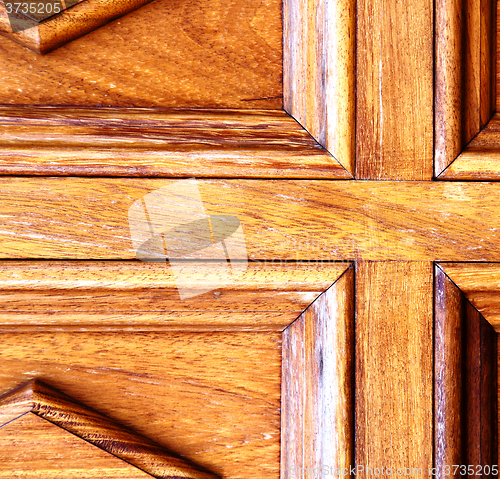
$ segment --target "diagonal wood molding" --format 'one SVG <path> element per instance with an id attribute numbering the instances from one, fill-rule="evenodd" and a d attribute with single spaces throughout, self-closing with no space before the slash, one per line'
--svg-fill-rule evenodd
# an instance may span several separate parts
<path id="1" fill-rule="evenodd" d="M 500 332 L 500 263 L 439 263 L 438 266 L 460 290 L 479 313 L 492 325 L 496 332 Z"/>
<path id="2" fill-rule="evenodd" d="M 72 7 L 39 23 L 33 21 L 35 25 L 30 28 L 14 32 L 5 5 L 8 1 L 4 0 L 0 5 L 0 34 L 4 35 L 39 54 L 47 54 L 63 45 L 91 32 L 104 25 L 150 2 L 152 0 L 87 0 L 80 2 Z M 52 2 L 40 2 L 45 5 Z"/>
<path id="3" fill-rule="evenodd" d="M 0 427 L 13 421 L 29 413 L 37 415 L 70 432 L 80 438 L 129 463 L 157 478 L 182 477 L 188 479 L 214 479 L 218 477 L 181 458 L 169 453 L 149 439 L 143 437 L 95 411 L 75 401 L 70 397 L 38 380 L 33 380 L 0 397 Z"/>

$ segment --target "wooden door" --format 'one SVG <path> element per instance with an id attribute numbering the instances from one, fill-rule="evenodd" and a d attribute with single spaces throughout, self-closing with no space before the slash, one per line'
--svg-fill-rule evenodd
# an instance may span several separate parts
<path id="1" fill-rule="evenodd" d="M 0 161 L 0 200 L 2 365 L 0 387 L 1 440 L 5 478 L 21 466 L 34 477 L 54 477 L 55 471 L 77 468 L 82 477 L 120 476 L 257 478 L 346 476 L 400 476 L 497 475 L 496 308 L 500 226 L 495 91 L 496 5 L 492 2 L 341 0 L 337 2 L 267 1 L 171 2 L 156 0 L 43 56 L 9 40 L 0 42 L 2 61 Z M 38 38 L 60 30 L 99 7 L 96 1 L 86 0 L 63 12 Z M 23 451 L 40 450 L 40 460 L 30 462 Z M 68 452 L 83 459 L 77 466 L 63 453 Z"/>

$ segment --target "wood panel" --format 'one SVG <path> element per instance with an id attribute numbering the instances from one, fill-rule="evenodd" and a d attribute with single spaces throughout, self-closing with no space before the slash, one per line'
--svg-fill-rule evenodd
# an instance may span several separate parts
<path id="1" fill-rule="evenodd" d="M 16 421 L 8 424 L 0 429 L 0 474 L 0 478 L 51 479 L 55 477 L 76 477 L 80 479 L 111 478 L 136 479 L 151 479 L 152 476 L 84 441 L 75 437 L 70 433 L 33 414 L 27 414 Z"/>
<path id="2" fill-rule="evenodd" d="M 2 38 L 0 44 L 0 104 L 25 105 L 122 106 L 193 108 L 245 108 L 282 109 L 282 8 L 280 0 L 216 0 L 157 0 L 43 57 L 6 38 Z"/>
<path id="3" fill-rule="evenodd" d="M 461 153 L 464 148 L 490 119 L 495 109 L 495 84 L 494 80 L 495 60 L 496 2 L 492 0 L 457 1 L 453 0 L 439 0 L 436 5 L 436 85 L 435 108 L 435 175 L 437 176 Z"/>
<path id="4" fill-rule="evenodd" d="M 360 0 L 357 4 L 357 55 L 356 140 L 356 177 L 360 179 L 409 180 L 430 180 L 432 176 L 433 145 L 432 118 L 433 92 L 433 1 L 421 0 L 409 2 L 395 2 L 388 0 Z"/>
<path id="5" fill-rule="evenodd" d="M 48 327 L 87 330 L 151 330 L 236 331 L 283 330 L 291 323 L 350 266 L 345 263 L 249 263 L 245 272 L 227 284 L 222 284 L 209 274 L 212 264 L 198 263 L 194 269 L 192 263 L 186 263 L 186 274 L 190 276 L 191 285 L 181 286 L 190 289 L 192 296 L 180 299 L 175 274 L 166 263 L 82 261 L 44 261 L 20 262 L 10 261 L 0 263 L 0 324 L 3 331 L 7 329 L 18 331 L 22 328 L 32 330 L 44 329 Z"/>
<path id="6" fill-rule="evenodd" d="M 93 176 L 117 176 L 232 177 L 350 178 L 346 170 L 295 121 L 284 112 L 255 110 L 202 110 L 112 109 L 27 108 L 0 107 L 0 174 L 14 175 Z"/>
<path id="7" fill-rule="evenodd" d="M 284 14 L 284 69 L 283 73 L 284 87 L 284 108 L 289 113 L 352 174 L 354 174 L 355 136 L 355 70 L 356 2 L 352 0 L 344 0 L 333 2 L 322 0 L 285 0 L 283 4 Z"/>
<path id="8" fill-rule="evenodd" d="M 354 465 L 353 388 L 354 364 L 354 271 L 352 267 L 332 286 L 324 293 L 292 324 L 283 333 L 282 396 L 282 433 L 281 475 L 282 479 L 307 475 L 307 471 L 322 470 L 328 474 L 339 468 L 344 472 Z"/>
<path id="9" fill-rule="evenodd" d="M 168 452 L 150 440 L 124 427 L 107 417 L 77 402 L 72 398 L 38 380 L 33 380 L 0 397 L 0 432 L 13 423 L 24 429 L 23 417 L 34 415 L 44 419 L 79 438 L 79 442 L 87 442 L 105 451 L 110 457 L 114 456 L 157 478 L 185 477 L 187 479 L 218 479 L 216 476 L 183 459 Z M 56 442 L 46 446 L 45 456 L 61 455 L 64 445 Z M 31 423 L 32 427 L 27 433 L 37 437 L 36 426 Z M 1 457 L 9 457 L 5 450 L 0 450 Z M 37 463 L 31 465 L 37 470 Z M 21 444 L 14 444 L 19 448 Z"/>
<path id="10" fill-rule="evenodd" d="M 465 261 L 500 261 L 499 239 L 500 219 L 497 200 L 500 193 L 500 185 L 496 183 L 310 181 L 202 180 L 198 184 L 206 215 L 233 215 L 240 221 L 245 239 L 248 258 L 252 260 L 310 260 L 315 261 L 364 259 L 368 260 Z M 145 179 L 15 178 L 0 179 L 0 209 L 2 217 L 1 237 L 1 258 L 97 259 L 130 259 L 136 257 L 130 238 L 128 211 L 134 202 L 149 193 L 167 185 L 173 185 L 176 180 Z M 189 249 L 191 239 L 186 238 L 185 248 Z"/>
<path id="11" fill-rule="evenodd" d="M 442 270 L 438 267 L 436 271 L 436 295 L 435 360 L 435 475 L 443 478 L 446 474 L 446 466 L 465 464 L 474 465 L 474 473 L 468 477 L 489 476 L 483 472 L 476 474 L 478 466 L 495 465 L 498 459 L 496 421 L 497 423 L 496 392 L 497 375 L 496 370 L 497 353 L 496 344 L 496 334 L 491 326 L 467 300 L 465 296 Z"/>
<path id="12" fill-rule="evenodd" d="M 20 14 L 21 19 L 15 19 L 16 28 L 12 28 L 12 20 L 7 13 L 4 2 L 0 2 L 0 33 L 8 37 L 39 54 L 45 54 L 110 22 L 142 6 L 152 0 L 87 0 L 82 4 L 74 5 L 80 2 L 72 2 L 74 7 L 59 14 L 51 17 L 40 23 Z M 48 1 L 41 5 L 47 5 Z M 24 7 L 19 10 L 23 11 Z"/>
<path id="13" fill-rule="evenodd" d="M 399 468 L 422 469 L 424 476 L 432 466 L 433 456 L 432 394 L 433 386 L 432 334 L 433 326 L 432 299 L 432 264 L 416 262 L 358 262 L 356 268 L 356 459 L 357 466 L 392 468 L 393 472 Z M 367 477 L 374 475 L 365 470 L 358 470 L 358 476 Z"/>
<path id="14" fill-rule="evenodd" d="M 281 333 L 139 333 L 99 333 L 47 332 L 26 334 L 1 333 L 0 374 L 0 394 L 7 392 L 23 382 L 37 378 L 64 392 L 76 400 L 195 463 L 224 478 L 279 478 L 280 430 Z"/>
<path id="15" fill-rule="evenodd" d="M 496 114 L 494 116 L 484 129 L 476 136 L 470 142 L 455 160 L 440 174 L 439 179 L 450 180 L 500 180 L 500 115 Z"/>

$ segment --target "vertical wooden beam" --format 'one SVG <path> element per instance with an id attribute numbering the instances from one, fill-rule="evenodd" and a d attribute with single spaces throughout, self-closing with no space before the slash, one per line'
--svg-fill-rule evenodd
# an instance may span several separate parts
<path id="1" fill-rule="evenodd" d="M 333 469 L 340 468 L 348 475 L 349 468 L 354 465 L 353 451 L 354 435 L 353 419 L 354 315 L 354 271 L 351 267 L 291 325 L 283 333 L 282 406 L 282 436 L 281 478 L 286 479 L 293 477 L 303 477 L 308 470 L 310 476 L 319 477 L 318 471 L 328 469 L 328 475 Z"/>
<path id="2" fill-rule="evenodd" d="M 366 467 L 389 467 L 395 476 L 398 468 L 410 468 L 414 476 L 416 468 L 426 477 L 432 464 L 433 453 L 432 430 L 432 387 L 433 383 L 432 358 L 433 303 L 432 296 L 433 265 L 428 262 L 358 262 L 356 273 L 356 460 L 358 476 L 371 477 L 376 473 L 367 472 Z"/>
<path id="3" fill-rule="evenodd" d="M 482 471 L 477 475 L 477 466 L 483 466 L 497 464 L 496 401 L 496 334 L 492 327 L 469 302 L 460 290 L 439 267 L 437 267 L 435 285 L 436 290 L 435 323 L 435 477 L 444 478 L 454 474 L 446 467 L 461 464 L 474 465 L 474 473 L 469 477 L 486 476 Z M 464 471 L 460 471 L 454 475 L 464 475 Z"/>
<path id="4" fill-rule="evenodd" d="M 357 59 L 356 177 L 362 179 L 409 180 L 431 180 L 433 173 L 433 17 L 433 0 L 416 0 L 409 2 L 402 0 L 358 0 Z"/>
<path id="5" fill-rule="evenodd" d="M 355 114 L 355 38 L 356 0 L 284 0 L 284 108 L 291 115 L 352 174 L 354 174 Z"/>

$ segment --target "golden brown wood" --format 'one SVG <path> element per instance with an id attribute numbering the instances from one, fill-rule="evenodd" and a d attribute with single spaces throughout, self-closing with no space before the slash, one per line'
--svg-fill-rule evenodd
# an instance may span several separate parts
<path id="1" fill-rule="evenodd" d="M 110 478 L 137 479 L 151 479 L 152 476 L 84 441 L 48 421 L 30 413 L 0 428 L 0 477 L 10 479 L 14 478 L 33 479 L 51 479 L 55 477 L 77 477 L 81 479 Z"/>
<path id="2" fill-rule="evenodd" d="M 210 215 L 233 215 L 241 221 L 248 257 L 253 260 L 309 260 L 318 261 L 364 259 L 368 260 L 465 261 L 500 261 L 499 239 L 500 221 L 497 199 L 500 194 L 500 185 L 495 183 L 405 182 L 214 180 L 199 180 L 198 185 L 206 213 Z M 127 259 L 136 257 L 130 239 L 128 212 L 131 205 L 146 194 L 177 181 L 154 179 L 5 178 L 0 180 L 0 209 L 3 221 L 0 230 L 1 252 L 2 258 Z M 185 247 L 189 249 L 190 239 L 186 239 Z M 469 238 L 474 230 L 474 242 Z"/>
<path id="3" fill-rule="evenodd" d="M 203 110 L 95 109 L 42 108 L 8 108 L 0 108 L 0 174 L 30 175 L 131 176 L 279 177 L 346 178 L 350 176 L 341 165 L 304 130 L 298 123 L 283 112 L 254 110 Z"/>
<path id="4" fill-rule="evenodd" d="M 495 2 L 491 0 L 479 0 L 469 1 L 439 0 L 436 5 L 436 86 L 435 109 L 436 120 L 435 125 L 435 175 L 439 176 L 444 169 L 461 153 L 465 146 L 491 118 L 494 110 L 493 99 L 495 95 L 494 84 L 492 80 L 494 60 L 493 44 L 495 36 L 496 22 L 495 18 L 496 10 Z"/>
<path id="5" fill-rule="evenodd" d="M 2 330 L 39 329 L 50 327 L 85 330 L 108 329 L 158 330 L 162 329 L 202 331 L 207 330 L 245 330 L 249 331 L 268 330 L 281 331 L 291 323 L 350 266 L 345 263 L 249 263 L 245 272 L 229 284 L 210 283 L 214 278 L 206 277 L 207 265 L 199 262 L 197 274 L 191 262 L 185 264 L 191 281 L 190 290 L 198 295 L 183 299 L 179 297 L 175 275 L 166 263 L 83 261 L 85 262 L 38 261 L 32 262 L 0 262 L 0 323 Z"/>
<path id="6" fill-rule="evenodd" d="M 478 476 L 487 477 L 486 473 L 477 467 L 497 464 L 496 397 L 496 361 L 497 356 L 496 343 L 496 335 L 493 329 L 466 298 L 464 294 L 438 266 L 436 272 L 436 286 L 435 369 L 435 477 L 446 477 L 447 466 L 465 464 L 474 466 L 474 473 L 468 477 Z"/>
<path id="7" fill-rule="evenodd" d="M 0 2 L 0 33 L 12 39 L 39 54 L 45 54 L 90 32 L 150 2 L 152 0 L 86 0 L 70 9 L 66 10 L 27 30 L 13 32 L 4 3 Z"/>
<path id="8" fill-rule="evenodd" d="M 334 156 L 350 173 L 354 175 L 355 131 L 355 56 L 356 2 L 352 0 L 343 0 L 335 2 L 328 2 L 324 0 L 285 0 L 283 5 L 284 11 L 284 72 L 284 109 L 310 132 L 312 136 Z"/>
<path id="9" fill-rule="evenodd" d="M 192 0 L 188 1 L 157 0 L 109 24 L 42 57 L 5 37 L 0 40 L 0 104 L 24 105 L 123 106 L 194 108 L 243 108 L 282 109 L 282 9 L 280 0 L 249 2 L 245 0 Z M 77 7 L 84 9 L 88 0 Z"/>
<path id="10" fill-rule="evenodd" d="M 48 333 L 14 334 L 2 333 L 0 359 L 0 394 L 9 391 L 21 383 L 37 377 L 78 401 L 191 461 L 224 478 L 237 479 L 279 478 L 280 421 L 281 333 L 214 333 L 82 333 L 52 332 Z"/>
<path id="11" fill-rule="evenodd" d="M 463 264 L 457 263 L 441 263 L 440 267 L 460 289 L 468 300 L 495 329 L 498 333 L 500 330 L 500 265 L 493 263 L 467 263 Z"/>
<path id="12" fill-rule="evenodd" d="M 433 326 L 432 301 L 432 263 L 408 262 L 358 262 L 356 273 L 356 463 L 365 467 L 392 468 L 393 472 L 400 468 L 410 468 L 412 475 L 419 475 L 415 470 L 421 469 L 420 475 L 427 475 L 433 460 L 432 392 L 433 388 L 432 334 Z M 358 469 L 357 477 L 370 477 L 377 473 Z"/>
<path id="13" fill-rule="evenodd" d="M 433 3 L 429 0 L 416 0 L 408 3 L 385 0 L 362 0 L 357 3 L 357 57 L 356 140 L 356 177 L 362 179 L 409 180 L 430 180 L 432 176 L 432 153 L 433 135 L 432 131 L 433 75 Z"/>
<path id="14" fill-rule="evenodd" d="M 153 442 L 131 430 L 127 429 L 96 411 L 91 409 L 59 391 L 37 380 L 33 380 L 0 397 L 0 427 L 22 418 L 27 414 L 34 414 L 70 432 L 82 440 L 94 445 L 110 454 L 131 464 L 155 477 L 168 479 L 174 477 L 182 477 L 194 479 L 214 479 L 218 477 L 201 469 L 201 468 L 169 453 Z M 13 411 L 20 415 L 13 419 L 12 415 Z"/>
<path id="15" fill-rule="evenodd" d="M 283 479 L 304 475 L 309 471 L 321 471 L 328 475 L 339 468 L 348 475 L 349 467 L 354 465 L 353 447 L 354 435 L 353 384 L 354 306 L 354 271 L 351 267 L 334 285 L 325 292 L 292 324 L 283 333 L 282 400 L 282 434 L 281 475 Z"/>
<path id="16" fill-rule="evenodd" d="M 500 179 L 500 115 L 496 114 L 482 131 L 476 136 L 472 140 L 465 148 L 461 154 L 445 169 L 439 177 L 439 179 L 452 180 L 496 180 Z"/>

